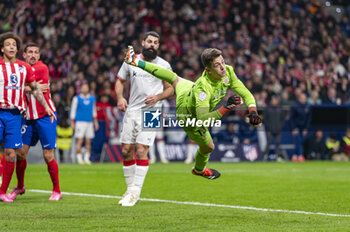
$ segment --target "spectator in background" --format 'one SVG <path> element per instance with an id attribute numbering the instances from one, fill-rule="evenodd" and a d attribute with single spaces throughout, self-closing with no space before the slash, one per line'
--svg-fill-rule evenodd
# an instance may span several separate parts
<path id="1" fill-rule="evenodd" d="M 113 114 L 112 105 L 108 102 L 109 96 L 104 94 L 105 95 L 100 96 L 99 101 L 97 101 L 96 105 L 97 117 L 99 125 L 99 129 L 97 130 L 94 138 L 92 141 L 92 158 L 90 158 L 94 161 L 98 161 L 100 157 L 99 154 L 101 154 L 103 147 L 104 143 L 108 142 L 108 140 L 111 134 L 111 128 L 116 129 L 112 126 L 116 124 L 116 118 Z"/>
<path id="2" fill-rule="evenodd" d="M 334 161 L 348 161 L 348 157 L 342 151 L 340 146 L 340 142 L 335 134 L 332 134 L 327 138 L 326 143 L 328 157 Z"/>
<path id="3" fill-rule="evenodd" d="M 307 104 L 312 105 L 320 105 L 322 102 L 320 98 L 319 97 L 318 91 L 314 90 L 313 90 L 307 100 Z"/>
<path id="4" fill-rule="evenodd" d="M 292 133 L 294 139 L 294 143 L 296 147 L 292 159 L 293 162 L 299 161 L 304 162 L 305 158 L 303 154 L 303 145 L 304 139 L 308 133 L 308 130 L 310 122 L 311 117 L 310 112 L 310 108 L 308 104 L 307 103 L 307 98 L 305 93 L 301 93 L 297 95 L 298 100 L 297 101 L 292 107 L 291 109 L 290 118 Z"/>
<path id="5" fill-rule="evenodd" d="M 288 89 L 286 89 L 282 91 L 280 102 L 281 105 L 284 106 L 288 108 L 292 105 L 293 105 L 293 101 L 290 96 L 290 93 Z"/>
<path id="6" fill-rule="evenodd" d="M 282 152 L 280 148 L 280 144 L 282 135 L 282 131 L 286 120 L 286 116 L 287 112 L 280 106 L 279 101 L 280 101 L 278 96 L 274 95 L 273 95 L 270 101 L 270 105 L 266 107 L 263 114 L 264 116 L 263 120 L 265 127 L 267 137 L 267 141 L 266 148 L 264 152 L 264 159 L 267 160 L 270 150 L 270 145 L 272 141 L 272 139 L 274 139 L 275 147 L 275 154 L 281 157 L 282 153 Z"/>
<path id="7" fill-rule="evenodd" d="M 239 134 L 237 130 L 239 126 L 232 122 L 229 122 L 227 125 L 225 130 L 219 132 L 215 137 L 217 140 L 217 142 L 224 142 L 228 143 L 237 144 L 239 143 Z"/>
<path id="8" fill-rule="evenodd" d="M 333 105 L 339 105 L 340 103 L 340 99 L 337 99 L 336 94 L 336 89 L 332 87 L 330 87 L 327 92 L 327 96 L 323 101 L 324 104 Z"/>
<path id="9" fill-rule="evenodd" d="M 246 123 L 244 119 L 248 113 L 247 113 L 243 115 L 242 116 L 241 114 L 242 118 L 239 125 L 239 130 L 238 130 L 240 141 L 241 143 L 246 145 L 258 143 L 258 139 L 257 132 L 256 128 Z"/>
<path id="10" fill-rule="evenodd" d="M 71 106 L 72 101 L 74 96 L 75 96 L 75 91 L 74 86 L 69 86 L 67 90 L 67 94 L 64 100 L 64 102 L 67 106 Z"/>
<path id="11" fill-rule="evenodd" d="M 56 108 L 57 117 L 57 121 L 59 122 L 64 118 L 66 118 L 67 120 L 69 113 L 69 108 L 66 106 L 64 101 L 62 101 L 60 94 L 56 93 L 52 96 L 53 102 Z"/>
<path id="12" fill-rule="evenodd" d="M 81 85 L 80 91 L 81 93 L 73 98 L 70 114 L 71 126 L 75 132 L 74 136 L 76 139 L 76 150 L 77 160 L 78 164 L 91 164 L 90 157 L 91 153 L 91 140 L 95 135 L 95 130 L 98 130 L 99 126 L 97 119 L 96 107 L 96 103 L 95 96 L 89 95 L 89 87 L 87 83 Z M 82 146 L 84 137 L 85 139 L 85 149 L 84 160 L 82 154 Z"/>
<path id="13" fill-rule="evenodd" d="M 323 136 L 323 131 L 321 130 L 316 130 L 316 131 L 312 137 L 308 139 L 306 143 L 307 151 L 305 152 L 306 154 L 306 158 L 309 160 L 315 160 L 326 159 L 326 151 L 327 151 L 325 142 Z"/>
<path id="14" fill-rule="evenodd" d="M 59 125 L 57 127 L 57 147 L 59 151 L 59 159 L 61 163 L 65 162 L 64 157 L 66 157 L 68 156 L 67 152 L 69 152 L 71 147 L 73 133 L 73 129 L 69 126 L 68 119 L 68 117 L 63 117 L 61 121 L 59 121 Z"/>
<path id="15" fill-rule="evenodd" d="M 88 84 L 88 81 L 84 78 L 84 74 L 83 72 L 79 72 L 77 75 L 77 77 L 75 81 L 75 92 L 78 96 L 79 95 L 81 90 L 81 86 L 84 84 Z"/>
<path id="16" fill-rule="evenodd" d="M 341 142 L 341 149 L 349 159 L 350 155 L 350 128 L 348 128 L 345 133 L 345 134 L 342 139 Z"/>

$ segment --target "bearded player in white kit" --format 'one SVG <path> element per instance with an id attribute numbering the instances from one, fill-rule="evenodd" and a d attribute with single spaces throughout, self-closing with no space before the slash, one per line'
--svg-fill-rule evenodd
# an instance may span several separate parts
<path id="1" fill-rule="evenodd" d="M 122 128 L 121 137 L 121 142 L 123 147 L 122 152 L 124 160 L 123 163 L 123 171 L 127 189 L 119 203 L 121 206 L 134 206 L 140 198 L 141 191 L 149 166 L 149 160 L 147 155 L 149 148 L 154 142 L 156 131 L 148 131 L 142 130 L 142 110 L 148 109 L 161 108 L 161 100 L 174 95 L 174 89 L 169 83 L 162 81 L 143 70 L 124 62 L 117 75 L 117 79 L 115 87 L 118 103 L 118 109 L 125 112 Z M 159 48 L 159 41 L 160 37 L 158 33 L 151 31 L 144 34 L 142 42 L 142 53 L 137 55 L 138 58 L 156 64 L 165 68 L 171 70 L 170 64 L 163 59 L 156 55 Z M 123 95 L 124 84 L 128 79 L 130 82 L 130 91 L 129 104 Z M 133 155 L 136 149 L 136 159 Z"/>

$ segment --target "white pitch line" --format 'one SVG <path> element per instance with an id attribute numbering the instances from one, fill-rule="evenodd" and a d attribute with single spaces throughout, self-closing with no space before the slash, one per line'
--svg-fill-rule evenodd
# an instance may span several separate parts
<path id="1" fill-rule="evenodd" d="M 350 217 L 350 215 L 338 214 L 325 213 L 319 212 L 312 212 L 293 210 L 271 209 L 264 208 L 260 208 L 245 206 L 224 205 L 222 204 L 205 203 L 197 202 L 187 202 L 179 201 L 165 200 L 159 199 L 141 198 L 142 201 L 157 202 L 188 205 L 203 206 L 213 207 L 228 208 L 238 209 L 251 210 L 257 211 L 272 212 L 293 213 L 297 214 L 314 215 L 328 216 L 337 217 Z M 107 198 L 121 199 L 122 197 L 119 196 L 105 195 L 94 194 L 78 193 L 62 192 L 63 195 L 84 196 L 88 197 Z M 41 190 L 36 190 L 32 189 L 34 190 L 25 190 L 31 192 L 44 193 L 48 193 L 48 194 L 52 193 L 51 191 Z"/>

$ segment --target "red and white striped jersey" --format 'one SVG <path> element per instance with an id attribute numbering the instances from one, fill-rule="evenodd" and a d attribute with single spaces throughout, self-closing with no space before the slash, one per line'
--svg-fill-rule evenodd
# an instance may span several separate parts
<path id="1" fill-rule="evenodd" d="M 26 95 L 27 104 L 26 119 L 27 120 L 32 120 L 36 119 L 41 118 L 47 115 L 47 114 L 44 107 L 38 102 L 32 94 L 28 93 Z M 33 74 L 37 82 L 42 81 L 41 84 L 48 84 L 49 86 L 49 71 L 47 65 L 42 62 L 43 61 L 38 61 L 37 63 L 31 66 L 33 70 Z M 51 97 L 50 89 L 48 88 L 47 92 L 43 92 L 44 97 L 48 105 L 53 112 L 57 111 L 56 110 L 55 106 Z"/>
<path id="2" fill-rule="evenodd" d="M 6 62 L 1 58 L 0 61 L 0 108 L 5 109 L 19 109 L 21 113 L 26 110 L 25 93 L 25 87 L 26 83 L 30 83 L 35 81 L 32 70 L 31 66 L 27 63 L 23 61 L 17 59 L 14 63 Z"/>

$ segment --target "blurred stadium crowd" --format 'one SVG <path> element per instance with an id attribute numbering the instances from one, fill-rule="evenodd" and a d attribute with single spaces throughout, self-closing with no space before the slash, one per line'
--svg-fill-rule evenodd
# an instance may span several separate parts
<path id="1" fill-rule="evenodd" d="M 21 1 L 3 0 L 0 4 L 0 32 L 13 31 L 21 36 L 24 43 L 31 41 L 37 42 L 41 48 L 41 57 L 44 63 L 48 64 L 52 81 L 51 89 L 58 111 L 59 118 L 66 117 L 73 96 L 78 93 L 82 83 L 89 82 L 91 93 L 99 96 L 107 96 L 105 106 L 115 106 L 114 84 L 117 72 L 123 61 L 125 48 L 130 44 L 139 47 L 144 32 L 154 30 L 161 35 L 160 55 L 171 64 L 174 71 L 180 76 L 194 80 L 200 76 L 203 69 L 200 59 L 201 50 L 208 47 L 216 47 L 222 50 L 227 64 L 233 65 L 237 75 L 254 94 L 259 107 L 268 106 L 273 96 L 280 96 L 281 105 L 293 105 L 301 93 L 305 93 L 309 104 L 324 104 L 345 105 L 350 103 L 350 21 L 346 1 L 330 1 L 342 6 L 341 17 L 333 17 L 322 3 L 310 0 L 253 0 L 249 1 L 231 0 L 145 0 L 141 1 L 131 0 L 78 0 L 35 1 L 25 0 Z"/>

